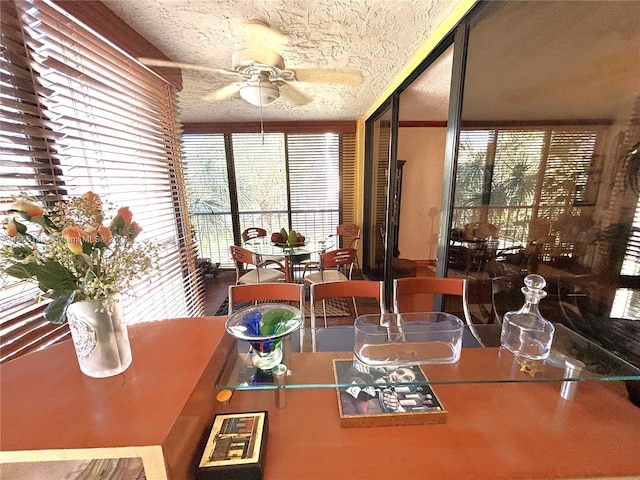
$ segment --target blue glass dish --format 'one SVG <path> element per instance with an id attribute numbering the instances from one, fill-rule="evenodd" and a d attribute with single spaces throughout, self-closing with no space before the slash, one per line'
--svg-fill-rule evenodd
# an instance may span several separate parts
<path id="1" fill-rule="evenodd" d="M 280 364 L 283 355 L 281 347 L 282 339 L 299 329 L 303 320 L 302 314 L 299 309 L 286 304 L 272 303 L 267 303 L 247 307 L 232 313 L 228 318 L 225 325 L 228 333 L 237 339 L 248 342 L 251 346 L 250 354 L 253 365 L 261 370 L 267 371 Z"/>

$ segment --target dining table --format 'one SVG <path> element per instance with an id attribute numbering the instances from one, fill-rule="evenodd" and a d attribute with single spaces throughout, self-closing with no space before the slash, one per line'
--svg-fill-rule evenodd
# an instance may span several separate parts
<path id="1" fill-rule="evenodd" d="M 82 375 L 70 339 L 0 365 L 0 470 L 2 478 L 26 480 L 46 478 L 73 462 L 117 460 L 128 463 L 134 480 L 143 472 L 146 480 L 194 480 L 205 443 L 216 415 L 238 412 L 268 412 L 268 428 L 262 474 L 264 480 L 295 478 L 310 480 L 330 478 L 356 480 L 413 478 L 462 479 L 639 478 L 640 408 L 632 404 L 620 388 L 623 375 L 640 380 L 637 370 L 618 370 L 608 362 L 616 358 L 605 353 L 601 364 L 618 373 L 608 377 L 599 369 L 576 380 L 580 383 L 576 397 L 570 401 L 559 395 L 564 377 L 545 374 L 539 379 L 499 361 L 503 353 L 499 347 L 465 348 L 456 364 L 429 366 L 428 375 L 448 415 L 445 423 L 352 428 L 341 427 L 336 381 L 330 368 L 335 359 L 352 359 L 352 352 L 287 352 L 291 372 L 283 386 L 270 384 L 252 385 L 234 376 L 246 353 L 225 330 L 225 316 L 170 319 L 129 326 L 133 363 L 120 375 L 99 379 Z"/>
<path id="2" fill-rule="evenodd" d="M 257 254 L 264 260 L 270 260 L 283 261 L 285 272 L 286 282 L 292 283 L 298 281 L 302 281 L 302 271 L 299 278 L 295 278 L 296 267 L 303 264 L 303 262 L 312 260 L 318 262 L 320 254 L 327 250 L 332 249 L 335 243 L 331 237 L 318 240 L 308 239 L 302 244 L 292 246 L 271 242 L 269 238 L 265 237 L 259 237 L 243 242 L 242 246 Z"/>

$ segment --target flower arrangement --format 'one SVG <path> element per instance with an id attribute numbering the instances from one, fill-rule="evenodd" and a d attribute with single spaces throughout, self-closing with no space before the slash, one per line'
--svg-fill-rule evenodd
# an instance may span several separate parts
<path id="1" fill-rule="evenodd" d="M 16 278 L 37 281 L 39 288 L 54 300 L 45 309 L 45 318 L 54 323 L 62 323 L 65 319 L 68 306 L 78 301 L 106 299 L 124 291 L 129 291 L 133 280 L 139 275 L 151 271 L 157 259 L 157 249 L 148 242 L 133 243 L 142 229 L 132 218 L 132 214 L 128 207 L 119 208 L 108 225 L 103 224 L 104 216 L 102 199 L 92 191 L 64 202 L 59 202 L 49 211 L 27 197 L 16 198 L 8 211 L 15 216 L 4 223 L 4 228 L 6 235 L 0 251 L 0 265 L 5 273 Z"/>

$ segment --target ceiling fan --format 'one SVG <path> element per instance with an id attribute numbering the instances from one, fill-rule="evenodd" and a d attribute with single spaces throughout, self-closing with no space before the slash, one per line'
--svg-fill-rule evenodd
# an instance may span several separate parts
<path id="1" fill-rule="evenodd" d="M 295 105 L 304 105 L 312 100 L 295 86 L 295 82 L 309 82 L 351 86 L 358 86 L 362 81 L 362 74 L 356 70 L 286 69 L 283 57 L 274 50 L 285 44 L 288 40 L 282 33 L 260 20 L 250 20 L 245 23 L 245 31 L 247 38 L 247 46 L 235 52 L 232 56 L 232 68 L 227 69 L 147 58 L 138 58 L 142 63 L 148 66 L 170 67 L 203 71 L 238 77 L 237 81 L 203 96 L 206 101 L 221 101 L 238 94 L 242 99 L 255 106 L 262 107 L 270 105 L 281 97 Z"/>

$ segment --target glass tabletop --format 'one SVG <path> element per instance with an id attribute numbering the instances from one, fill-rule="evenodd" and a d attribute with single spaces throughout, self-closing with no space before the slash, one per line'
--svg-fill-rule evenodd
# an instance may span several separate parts
<path id="1" fill-rule="evenodd" d="M 306 255 L 323 252 L 333 247 L 334 243 L 332 239 L 312 240 L 308 240 L 304 245 L 289 247 L 272 243 L 267 237 L 261 237 L 243 243 L 244 247 L 266 258 L 273 257 L 284 257 L 282 256 L 292 257 Z"/>
<path id="2" fill-rule="evenodd" d="M 634 366 L 573 331 L 557 323 L 551 353 L 546 360 L 529 360 L 518 357 L 500 346 L 500 325 L 491 325 L 475 325 L 472 333 L 466 325 L 465 337 L 477 340 L 463 345 L 459 361 L 447 364 L 419 364 L 419 368 L 429 384 L 496 383 L 524 382 L 563 382 L 640 380 L 640 370 Z M 226 363 L 216 382 L 217 388 L 237 390 L 288 388 L 325 388 L 348 387 L 353 384 L 353 377 L 337 373 L 346 368 L 361 373 L 364 369 L 368 375 L 359 375 L 358 382 L 363 386 L 399 385 L 396 373 L 402 366 L 368 367 L 354 359 L 353 350 L 308 352 L 300 351 L 300 333 L 307 338 L 312 333 L 307 329 L 287 338 L 284 344 L 283 375 L 260 371 L 251 364 L 248 344 L 234 340 L 235 344 L 229 351 Z M 349 335 L 353 346 L 354 329 L 350 325 L 317 330 L 329 331 L 343 338 L 342 346 L 349 345 Z M 425 384 L 424 380 L 405 379 L 400 382 L 404 385 Z M 485 346 L 473 348 L 469 344 Z"/>

